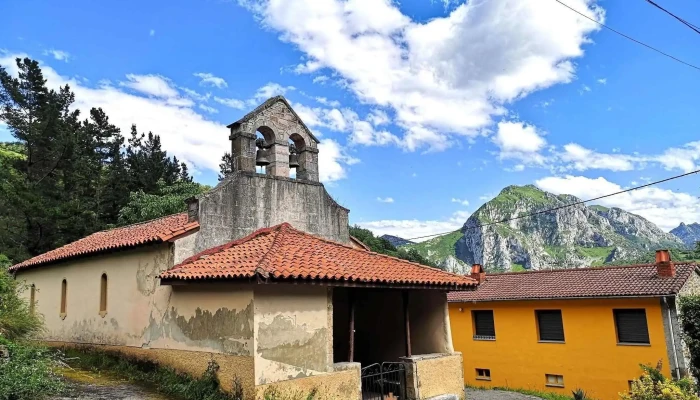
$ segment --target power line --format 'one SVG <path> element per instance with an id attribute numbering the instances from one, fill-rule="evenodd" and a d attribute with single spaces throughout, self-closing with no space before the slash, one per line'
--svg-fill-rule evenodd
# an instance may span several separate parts
<path id="1" fill-rule="evenodd" d="M 647 44 L 633 38 L 602 23 L 594 19 L 589 17 L 559 0 L 553 0 L 565 7 L 587 19 L 594 22 L 599 25 L 613 32 L 634 42 L 650 49 L 656 52 L 674 60 L 697 70 L 700 70 L 700 67 L 697 66 L 684 61 Z"/>
<path id="2" fill-rule="evenodd" d="M 651 186 L 692 175 L 700 172 L 700 169 L 689 172 L 642 185 L 612 193 L 585 200 L 567 204 L 551 208 L 502 220 L 483 224 L 467 228 L 467 230 L 473 229 L 477 229 L 496 224 L 508 222 L 546 213 L 574 206 L 579 205 L 598 200 L 629 192 Z M 459 231 L 458 229 L 453 231 L 446 232 L 405 239 L 406 240 L 413 240 L 442 235 Z"/>
<path id="3" fill-rule="evenodd" d="M 651 0 L 644 0 L 648 3 L 652 5 L 680 22 L 688 27 L 692 30 L 699 34 L 700 34 L 700 28 L 684 19 L 676 15 L 662 7 L 653 1 Z"/>

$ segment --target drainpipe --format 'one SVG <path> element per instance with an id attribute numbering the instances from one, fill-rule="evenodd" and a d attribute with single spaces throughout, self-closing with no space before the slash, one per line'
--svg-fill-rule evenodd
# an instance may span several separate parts
<path id="1" fill-rule="evenodd" d="M 674 332 L 672 316 L 669 302 L 667 297 L 663 298 L 665 304 L 667 308 L 668 319 L 671 337 L 671 343 L 673 354 L 676 373 L 676 380 L 681 378 L 675 342 L 675 336 Z"/>

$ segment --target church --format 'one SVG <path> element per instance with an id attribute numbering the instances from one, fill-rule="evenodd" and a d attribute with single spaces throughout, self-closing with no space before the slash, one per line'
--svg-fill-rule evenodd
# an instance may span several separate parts
<path id="1" fill-rule="evenodd" d="M 229 127 L 233 172 L 209 192 L 188 200 L 186 212 L 93 234 L 79 240 L 12 266 L 11 273 L 31 287 L 25 294 L 34 311 L 44 316 L 46 329 L 39 339 L 51 345 L 93 347 L 157 362 L 198 378 L 213 362 L 218 366 L 217 375 L 224 390 L 243 392 L 244 399 L 263 399 L 271 390 L 283 397 L 316 392 L 316 399 L 354 399 L 395 397 L 401 399 L 464 398 L 462 355 L 453 349 L 446 292 L 475 289 L 482 275 L 462 276 L 372 252 L 348 233 L 348 209 L 336 203 L 319 181 L 318 141 L 282 96 L 269 99 Z"/>

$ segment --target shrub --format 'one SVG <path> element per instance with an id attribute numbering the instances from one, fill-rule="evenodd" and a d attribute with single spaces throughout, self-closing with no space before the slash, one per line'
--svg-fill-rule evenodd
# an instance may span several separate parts
<path id="1" fill-rule="evenodd" d="M 679 298 L 680 319 L 682 331 L 682 336 L 690 354 L 690 371 L 695 378 L 700 381 L 700 296 L 684 296 Z"/>
<path id="2" fill-rule="evenodd" d="M 574 399 L 575 400 L 589 400 L 589 398 L 587 394 L 583 389 L 579 388 L 574 391 L 572 391 L 572 395 Z"/>
<path id="3" fill-rule="evenodd" d="M 668 379 L 661 374 L 661 364 L 660 361 L 656 368 L 648 366 L 642 366 L 644 373 L 640 378 L 632 382 L 630 393 L 620 393 L 621 400 L 697 400 L 699 399 L 695 392 L 696 388 L 694 383 L 690 379 L 686 378 L 675 380 Z"/>
<path id="4" fill-rule="evenodd" d="M 40 316 L 31 312 L 29 305 L 20 295 L 21 292 L 27 289 L 26 285 L 19 282 L 4 268 L 0 268 L 0 337 L 4 337 L 11 340 L 24 338 L 29 336 L 42 330 L 43 322 Z"/>
<path id="5" fill-rule="evenodd" d="M 53 372 L 56 361 L 53 353 L 46 348 L 25 343 L 16 343 L 0 338 L 0 344 L 6 347 L 9 352 L 9 359 L 0 360 L 0 400 L 38 399 L 45 398 L 51 398 L 55 395 L 63 392 L 65 387 L 60 377 Z"/>

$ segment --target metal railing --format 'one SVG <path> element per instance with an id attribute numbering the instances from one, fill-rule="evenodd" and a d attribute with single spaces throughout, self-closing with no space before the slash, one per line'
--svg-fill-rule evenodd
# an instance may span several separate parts
<path id="1" fill-rule="evenodd" d="M 381 400 L 390 399 L 402 400 L 406 399 L 406 367 L 404 363 L 398 362 L 384 362 L 370 365 L 361 369 L 362 397 L 363 400 Z"/>

